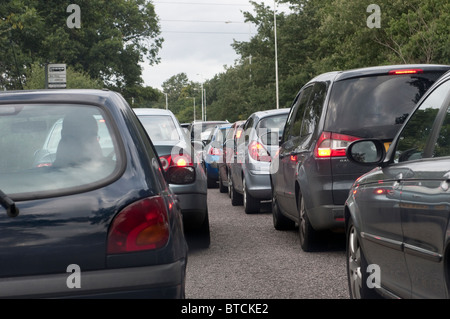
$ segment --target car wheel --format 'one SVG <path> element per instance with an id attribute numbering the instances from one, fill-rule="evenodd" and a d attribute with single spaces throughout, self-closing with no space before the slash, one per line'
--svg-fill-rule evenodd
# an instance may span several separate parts
<path id="1" fill-rule="evenodd" d="M 228 182 L 228 195 L 231 199 L 232 182 L 230 173 L 228 170 L 227 174 Z"/>
<path id="2" fill-rule="evenodd" d="M 372 289 L 366 285 L 368 274 L 365 270 L 367 269 L 367 263 L 362 248 L 361 248 L 358 234 L 352 220 L 350 220 L 347 230 L 346 250 L 347 260 L 347 273 L 350 296 L 353 299 L 360 299 L 379 298 L 380 296 Z"/>
<path id="3" fill-rule="evenodd" d="M 199 228 L 194 229 L 190 231 L 188 235 L 187 234 L 188 242 L 193 248 L 197 248 L 204 249 L 209 247 L 210 245 L 210 232 L 209 215 L 207 210 L 206 214 L 204 219 L 202 223 Z"/>
<path id="4" fill-rule="evenodd" d="M 217 181 L 213 179 L 208 176 L 207 177 L 207 187 L 210 188 L 216 188 L 217 186 Z"/>
<path id="5" fill-rule="evenodd" d="M 243 205 L 243 196 L 235 190 L 235 189 L 232 182 L 230 187 L 229 185 L 230 189 L 231 187 L 230 194 L 231 202 L 232 206 L 239 206 Z M 231 178 L 230 179 L 231 181 Z"/>
<path id="6" fill-rule="evenodd" d="M 303 196 L 298 196 L 300 197 L 299 202 L 300 200 L 299 207 L 299 230 L 300 244 L 303 251 L 307 252 L 314 251 L 317 247 L 317 232 L 313 228 L 309 220 L 307 212 L 304 203 Z"/>
<path id="7" fill-rule="evenodd" d="M 228 190 L 226 186 L 224 186 L 221 173 L 219 171 L 219 189 L 220 193 L 226 193 Z"/>
<path id="8" fill-rule="evenodd" d="M 244 209 L 245 213 L 249 214 L 254 213 L 259 213 L 260 209 L 260 201 L 253 197 L 249 194 L 246 186 L 245 177 L 243 177 L 243 188 L 244 192 L 243 197 L 243 201 Z"/>
<path id="9" fill-rule="evenodd" d="M 272 210 L 273 224 L 275 229 L 278 230 L 287 230 L 294 229 L 295 227 L 295 222 L 286 217 L 280 212 L 280 208 L 279 207 L 278 202 L 274 193 L 272 193 L 272 204 L 271 202 Z"/>

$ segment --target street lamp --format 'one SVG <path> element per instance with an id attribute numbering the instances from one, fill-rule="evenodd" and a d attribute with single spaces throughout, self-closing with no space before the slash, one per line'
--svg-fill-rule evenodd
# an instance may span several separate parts
<path id="1" fill-rule="evenodd" d="M 163 93 L 165 94 L 166 110 L 168 110 L 168 94 L 167 93 Z"/>
<path id="2" fill-rule="evenodd" d="M 274 0 L 274 32 L 275 52 L 275 69 L 276 89 L 276 108 L 279 109 L 279 97 L 278 78 L 278 67 L 277 48 L 277 39 L 276 20 L 276 0 Z"/>

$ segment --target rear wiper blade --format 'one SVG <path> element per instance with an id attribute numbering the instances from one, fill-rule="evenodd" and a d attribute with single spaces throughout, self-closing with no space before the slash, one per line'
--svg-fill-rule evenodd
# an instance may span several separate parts
<path id="1" fill-rule="evenodd" d="M 19 210 L 16 205 L 15 202 L 2 191 L 0 189 L 0 204 L 6 209 L 8 217 L 14 217 L 18 216 L 19 212 Z"/>

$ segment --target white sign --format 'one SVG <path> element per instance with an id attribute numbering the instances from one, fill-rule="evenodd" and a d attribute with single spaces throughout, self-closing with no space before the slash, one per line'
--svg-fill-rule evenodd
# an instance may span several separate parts
<path id="1" fill-rule="evenodd" d="M 66 88 L 66 64 L 48 64 L 47 67 L 47 82 L 48 88 Z"/>

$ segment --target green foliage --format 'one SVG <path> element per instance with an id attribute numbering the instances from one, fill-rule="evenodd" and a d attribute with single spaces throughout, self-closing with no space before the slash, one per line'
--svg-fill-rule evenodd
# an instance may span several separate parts
<path id="1" fill-rule="evenodd" d="M 80 71 L 76 71 L 71 67 L 67 67 L 66 74 L 66 87 L 69 89 L 100 89 L 104 87 L 101 81 L 97 79 L 92 79 L 87 74 Z M 34 89 L 45 89 L 45 66 L 41 65 L 35 62 L 29 69 L 27 73 L 25 85 L 24 83 L 23 88 L 26 89 L 31 90 Z"/>
<path id="2" fill-rule="evenodd" d="M 342 0 L 280 0 L 279 2 L 290 4 L 292 10 L 291 14 L 277 13 L 277 43 L 279 78 L 279 99 L 280 108 L 290 106 L 297 92 L 307 81 L 324 72 L 385 64 L 424 63 L 450 64 L 450 3 L 446 0 L 359 0 L 350 1 Z M 273 11 L 268 7 L 251 1 L 255 9 L 253 15 L 248 12 L 244 13 L 246 21 L 257 25 L 258 33 L 248 42 L 235 42 L 232 46 L 241 57 L 239 62 L 207 83 L 207 89 L 210 93 L 208 101 L 209 118 L 234 120 L 245 119 L 253 112 L 275 107 L 275 71 Z M 368 6 L 374 3 L 380 7 L 381 28 L 368 28 L 367 19 L 372 12 L 367 12 Z"/>
<path id="3" fill-rule="evenodd" d="M 77 1 L 81 11 L 81 28 L 69 28 L 66 23 L 70 13 L 65 12 L 70 2 L 62 0 L 41 1 L 27 0 L 11 0 L 0 6 L 0 74 L 2 74 L 1 86 L 7 89 L 20 89 L 25 81 L 25 71 L 32 63 L 65 63 L 79 72 L 87 73 L 90 78 L 102 81 L 106 86 L 120 90 L 127 86 L 142 85 L 140 62 L 146 57 L 152 64 L 159 61 L 157 54 L 163 40 L 159 36 L 160 32 L 159 23 L 152 3 L 148 0 L 81 0 Z"/>

